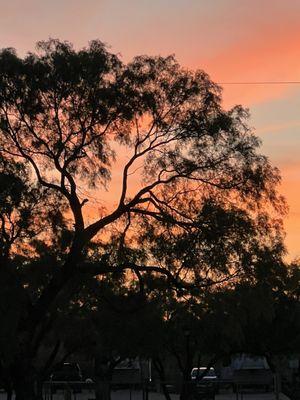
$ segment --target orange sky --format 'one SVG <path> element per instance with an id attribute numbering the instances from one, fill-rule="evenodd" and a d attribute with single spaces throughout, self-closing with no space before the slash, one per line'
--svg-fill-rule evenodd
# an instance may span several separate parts
<path id="1" fill-rule="evenodd" d="M 69 40 L 79 47 L 86 45 L 89 40 L 98 38 L 111 45 L 112 51 L 120 53 L 125 61 L 137 54 L 160 54 L 164 55 L 175 53 L 180 63 L 187 67 L 204 69 L 216 82 L 241 81 L 300 81 L 300 0 L 111 0 L 9 0 L 0 0 L 1 9 L 0 22 L 0 47 L 16 47 L 20 54 L 33 49 L 37 40 L 46 39 L 50 36 Z M 281 168 L 283 179 L 282 188 L 290 207 L 290 214 L 286 221 L 287 238 L 286 242 L 291 258 L 300 255 L 300 184 L 300 85 L 244 85 L 236 86 L 224 85 L 224 105 L 228 106 L 238 103 L 249 107 L 252 115 L 250 123 L 263 141 L 263 152 L 269 156 L 273 164 Z"/>

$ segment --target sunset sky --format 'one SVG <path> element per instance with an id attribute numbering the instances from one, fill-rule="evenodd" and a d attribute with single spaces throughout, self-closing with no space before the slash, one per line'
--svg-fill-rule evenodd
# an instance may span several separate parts
<path id="1" fill-rule="evenodd" d="M 28 50 L 33 50 L 36 41 L 52 37 L 73 42 L 76 48 L 84 47 L 90 40 L 98 38 L 111 46 L 111 51 L 119 53 L 124 61 L 130 60 L 133 56 L 138 54 L 163 55 L 175 54 L 180 63 L 186 67 L 203 69 L 217 82 L 300 81 L 300 0 L 80 0 L 0 0 L 1 9 L 0 20 L 0 47 L 15 47 L 20 55 L 24 55 Z M 263 151 L 282 172 L 283 181 L 281 191 L 286 196 L 290 209 L 289 216 L 285 222 L 287 234 L 286 242 L 291 259 L 300 255 L 300 84 L 280 85 L 224 85 L 224 106 L 228 107 L 234 104 L 242 104 L 250 108 L 251 116 L 250 125 L 254 127 L 263 141 Z"/>

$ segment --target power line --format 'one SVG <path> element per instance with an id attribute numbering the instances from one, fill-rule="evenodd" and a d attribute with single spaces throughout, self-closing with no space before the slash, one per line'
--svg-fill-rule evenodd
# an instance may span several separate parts
<path id="1" fill-rule="evenodd" d="M 217 84 L 224 85 L 299 85 L 300 83 L 300 81 L 251 81 L 245 81 L 237 82 L 233 81 L 229 81 L 227 82 L 217 82 Z"/>

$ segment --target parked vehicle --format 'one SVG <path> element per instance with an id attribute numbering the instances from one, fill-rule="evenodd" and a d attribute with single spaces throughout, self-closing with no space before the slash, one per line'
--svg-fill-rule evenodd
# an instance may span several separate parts
<path id="1" fill-rule="evenodd" d="M 215 369 L 211 366 L 208 370 L 207 367 L 202 367 L 198 368 L 193 368 L 191 372 L 191 379 L 192 381 L 195 385 L 196 392 L 200 394 L 214 394 L 218 392 L 218 378 L 216 374 Z"/>
<path id="2" fill-rule="evenodd" d="M 191 374 L 191 379 L 194 380 L 199 380 L 212 381 L 217 379 L 217 376 L 214 368 L 212 367 L 211 366 L 208 370 L 207 369 L 207 367 L 201 367 L 199 368 L 193 368 Z M 207 370 L 207 372 L 205 372 L 206 370 Z"/>
<path id="3" fill-rule="evenodd" d="M 243 354 L 236 357 L 233 361 L 233 380 L 236 387 L 253 388 L 262 388 L 266 392 L 273 390 L 273 375 L 267 362 L 265 357 L 257 357 Z"/>
<path id="4" fill-rule="evenodd" d="M 64 364 L 59 364 L 55 366 L 52 373 L 50 377 L 51 381 L 82 381 L 82 375 L 81 370 L 78 364 L 79 363 L 62 363 Z"/>

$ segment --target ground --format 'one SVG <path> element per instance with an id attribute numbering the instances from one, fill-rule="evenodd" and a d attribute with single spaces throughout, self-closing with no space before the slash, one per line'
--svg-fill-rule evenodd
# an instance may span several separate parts
<path id="1" fill-rule="evenodd" d="M 257 393 L 247 393 L 249 394 L 244 394 L 242 398 L 241 397 L 237 398 L 235 394 L 222 394 L 216 395 L 215 400 L 275 400 L 275 393 L 265 393 L 261 394 Z M 119 390 L 121 391 L 112 391 L 112 400 L 144 400 L 141 391 Z M 86 391 L 82 393 L 74 395 L 70 400 L 88 400 L 94 398 L 94 393 L 90 391 Z M 164 400 L 164 396 L 160 393 L 150 392 L 147 400 Z M 69 398 L 64 396 L 63 392 L 53 395 L 53 400 L 64 400 Z M 175 394 L 171 394 L 172 400 L 179 400 L 179 395 Z M 0 396 L 0 400 L 6 400 L 6 394 L 1 392 Z M 280 400 L 289 400 L 289 398 L 282 394 L 280 396 Z M 46 396 L 44 400 L 51 400 L 50 396 Z"/>

